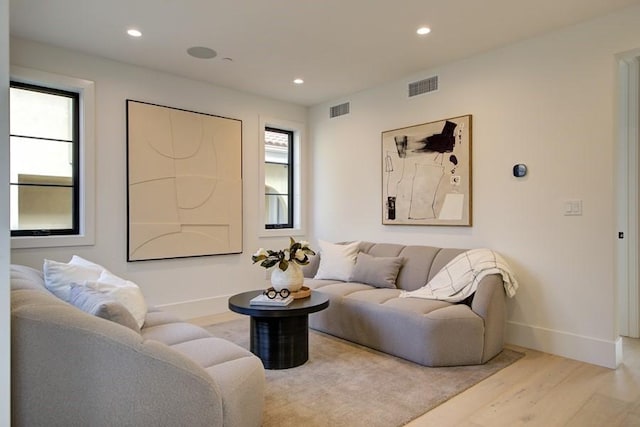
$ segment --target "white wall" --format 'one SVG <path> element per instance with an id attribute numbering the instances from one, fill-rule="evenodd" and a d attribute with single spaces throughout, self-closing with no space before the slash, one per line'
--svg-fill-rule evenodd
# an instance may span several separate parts
<path id="1" fill-rule="evenodd" d="M 227 307 L 227 297 L 237 292 L 264 287 L 265 273 L 263 268 L 252 265 L 250 256 L 259 247 L 286 246 L 289 238 L 258 240 L 259 200 L 264 197 L 264 185 L 258 182 L 260 116 L 306 123 L 308 109 L 154 71 L 22 40 L 11 39 L 11 64 L 73 77 L 96 81 L 96 245 L 84 247 L 12 250 L 11 261 L 40 268 L 44 257 L 66 262 L 74 253 L 98 262 L 114 272 L 138 283 L 151 304 L 166 305 L 182 316 L 190 317 L 225 311 Z M 243 120 L 243 205 L 244 219 L 243 254 L 131 263 L 126 263 L 126 122 L 125 99 L 131 99 Z"/>
<path id="2" fill-rule="evenodd" d="M 510 342 L 602 365 L 615 367 L 617 337 L 614 274 L 615 215 L 614 184 L 616 53 L 640 47 L 640 7 L 633 7 L 618 13 L 467 59 L 312 108 L 310 115 L 312 158 L 313 237 L 326 240 L 365 240 L 466 248 L 487 246 L 507 256 L 522 286 L 508 308 L 508 338 Z M 472 113 L 473 117 L 473 228 L 381 226 L 381 131 Z M 440 91 L 408 99 L 406 84 L 436 74 L 440 76 Z M 328 107 L 350 100 L 352 114 L 329 120 Z M 583 216 L 563 216 L 564 200 L 583 200 Z M 527 163 L 529 175 L 522 179 L 513 178 L 511 170 L 515 163 Z"/>
<path id="3" fill-rule="evenodd" d="M 8 283 L 9 247 L 9 209 L 0 209 L 0 344 L 0 426 L 10 427 L 10 296 Z M 9 92 L 9 4 L 9 0 L 0 0 L 0 184 L 0 206 L 8 206 L 9 196 L 8 182 L 9 176 L 8 164 L 9 154 L 8 98 Z"/>

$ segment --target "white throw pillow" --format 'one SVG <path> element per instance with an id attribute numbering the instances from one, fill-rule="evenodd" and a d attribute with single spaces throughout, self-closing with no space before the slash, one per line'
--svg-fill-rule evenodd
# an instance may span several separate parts
<path id="1" fill-rule="evenodd" d="M 63 263 L 51 260 L 45 259 L 43 266 L 43 271 L 46 288 L 59 298 L 68 302 L 70 297 L 70 289 L 72 283 L 80 284 L 89 280 L 97 280 L 103 271 L 93 267 Z"/>
<path id="2" fill-rule="evenodd" d="M 143 326 L 147 312 L 147 306 L 143 295 L 138 285 L 130 281 L 121 278 L 113 274 L 105 269 L 97 279 L 85 281 L 85 284 L 88 288 L 96 290 L 111 297 L 122 304 L 134 317 L 139 327 Z"/>
<path id="3" fill-rule="evenodd" d="M 314 279 L 336 280 L 347 281 L 350 279 L 355 264 L 359 246 L 359 242 L 355 242 L 348 244 L 334 244 L 320 240 L 319 242 L 320 250 L 320 262 L 319 267 Z"/>
<path id="4" fill-rule="evenodd" d="M 101 265 L 100 265 L 76 255 L 73 255 L 71 260 L 70 260 L 68 264 L 73 265 L 89 268 L 93 269 L 101 273 L 108 270 Z"/>

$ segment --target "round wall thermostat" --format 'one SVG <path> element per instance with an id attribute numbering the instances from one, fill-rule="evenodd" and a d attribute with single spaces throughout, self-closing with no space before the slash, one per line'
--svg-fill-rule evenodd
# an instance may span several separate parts
<path id="1" fill-rule="evenodd" d="M 527 174 L 527 166 L 524 164 L 517 164 L 513 166 L 513 175 L 518 178 L 523 177 Z"/>

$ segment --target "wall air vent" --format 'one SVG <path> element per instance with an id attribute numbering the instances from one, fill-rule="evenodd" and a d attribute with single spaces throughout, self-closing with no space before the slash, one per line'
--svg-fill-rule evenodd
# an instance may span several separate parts
<path id="1" fill-rule="evenodd" d="M 409 83 L 408 88 L 409 97 L 411 97 L 431 92 L 438 90 L 438 76 L 434 76 L 415 82 Z"/>
<path id="2" fill-rule="evenodd" d="M 344 115 L 349 114 L 350 110 L 350 103 L 348 102 L 342 104 L 330 107 L 330 118 L 333 118 Z"/>

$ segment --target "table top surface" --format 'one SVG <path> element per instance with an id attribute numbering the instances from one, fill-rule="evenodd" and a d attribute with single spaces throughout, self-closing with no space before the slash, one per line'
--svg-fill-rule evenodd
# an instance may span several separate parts
<path id="1" fill-rule="evenodd" d="M 283 317 L 304 315 L 323 310 L 329 306 L 329 301 L 328 297 L 318 292 L 312 291 L 309 297 L 298 299 L 294 299 L 289 305 L 285 306 L 251 305 L 250 300 L 256 296 L 262 294 L 263 290 L 257 290 L 241 293 L 233 296 L 229 298 L 228 305 L 231 311 L 256 317 Z"/>

